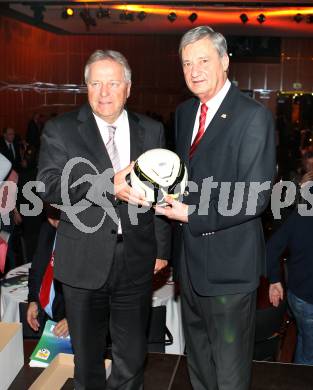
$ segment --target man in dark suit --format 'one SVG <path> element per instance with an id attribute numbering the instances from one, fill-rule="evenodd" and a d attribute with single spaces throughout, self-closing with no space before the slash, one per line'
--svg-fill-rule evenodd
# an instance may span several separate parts
<path id="1" fill-rule="evenodd" d="M 46 270 L 50 262 L 53 250 L 57 227 L 59 222 L 59 217 L 52 208 L 48 208 L 48 219 L 41 224 L 37 247 L 32 260 L 28 280 L 28 306 L 26 315 L 26 319 L 29 326 L 36 332 L 40 331 L 40 327 L 43 327 L 47 317 L 40 305 L 40 292 Z M 68 325 L 65 316 L 65 309 L 61 283 L 55 280 L 54 283 L 54 289 L 55 295 L 52 303 L 51 314 L 52 314 L 51 319 L 58 322 L 52 331 L 57 337 L 66 337 L 68 334 Z"/>
<path id="2" fill-rule="evenodd" d="M 182 312 L 190 377 L 194 390 L 248 390 L 249 386 L 254 334 L 256 292 L 261 274 L 264 270 L 265 258 L 263 234 L 260 216 L 268 204 L 271 184 L 275 171 L 275 151 L 273 122 L 271 114 L 265 107 L 241 93 L 227 78 L 229 62 L 225 38 L 207 26 L 201 26 L 187 32 L 181 40 L 180 53 L 186 84 L 195 97 L 181 104 L 176 111 L 176 151 L 186 164 L 191 183 L 182 203 L 167 197 L 169 205 L 165 208 L 157 207 L 157 212 L 177 221 L 174 238 L 174 262 L 178 262 L 182 297 Z M 265 183 L 261 191 L 249 191 L 252 182 Z M 235 190 L 235 185 L 242 190 Z"/>
<path id="3" fill-rule="evenodd" d="M 55 252 L 55 278 L 62 282 L 68 323 L 75 354 L 75 389 L 139 390 L 143 388 L 143 369 L 146 351 L 146 330 L 151 301 L 152 278 L 155 267 L 159 269 L 166 265 L 170 249 L 170 226 L 167 220 L 155 216 L 145 201 L 128 186 L 126 178 L 133 166 L 131 162 L 146 150 L 164 146 L 163 126 L 158 122 L 144 116 L 126 111 L 124 107 L 131 89 L 131 72 L 126 59 L 119 52 L 99 50 L 92 54 L 85 67 L 85 78 L 87 85 L 89 102 L 78 110 L 53 119 L 46 124 L 43 134 L 40 154 L 38 179 L 46 185 L 41 197 L 49 203 L 63 205 L 57 236 Z M 112 372 L 106 385 L 103 358 L 108 327 L 111 335 L 113 361 Z M 70 170 L 64 168 L 68 162 L 77 161 Z"/>
<path id="4" fill-rule="evenodd" d="M 3 136 L 0 140 L 0 153 L 1 153 L 12 163 L 12 167 L 15 171 L 19 172 L 21 163 L 21 158 L 19 146 L 18 142 L 16 142 L 15 135 L 15 130 L 12 128 L 8 127 L 3 129 Z"/>

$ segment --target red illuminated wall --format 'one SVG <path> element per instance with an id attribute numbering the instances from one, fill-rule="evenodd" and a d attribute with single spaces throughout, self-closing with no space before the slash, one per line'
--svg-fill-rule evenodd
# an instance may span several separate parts
<path id="1" fill-rule="evenodd" d="M 18 85 L 39 82 L 58 84 L 81 84 L 84 64 L 90 53 L 96 49 L 113 49 L 121 51 L 128 59 L 133 71 L 133 86 L 129 106 L 133 109 L 141 112 L 152 111 L 162 114 L 164 119 L 168 119 L 170 111 L 174 111 L 176 105 L 188 95 L 183 79 L 177 54 L 178 41 L 180 37 L 159 35 L 70 36 L 62 36 L 53 34 L 0 16 L 0 50 L 1 54 L 0 69 L 0 127 L 13 126 L 22 135 L 25 131 L 27 121 L 35 110 L 48 115 L 53 112 L 59 113 L 70 109 L 86 100 L 85 94 L 59 92 L 47 93 L 21 90 Z M 266 99 L 260 99 L 275 112 L 276 90 L 292 90 L 294 82 L 301 82 L 304 90 L 313 91 L 313 81 L 312 63 L 313 55 L 313 39 L 305 39 L 283 39 L 283 56 L 280 64 L 238 63 L 231 64 L 230 79 L 237 80 L 241 89 L 266 89 L 273 90 Z M 11 89 L 5 88 L 5 83 L 10 85 Z M 257 91 L 256 98 L 260 97 Z"/>

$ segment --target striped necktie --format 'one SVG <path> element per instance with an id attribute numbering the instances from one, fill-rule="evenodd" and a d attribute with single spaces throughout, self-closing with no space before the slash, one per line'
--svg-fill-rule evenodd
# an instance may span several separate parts
<path id="1" fill-rule="evenodd" d="M 191 146 L 189 153 L 189 158 L 191 159 L 201 139 L 204 134 L 205 130 L 205 124 L 208 108 L 205 103 L 202 103 L 201 108 L 199 123 L 199 128 L 195 138 Z"/>
<path id="2" fill-rule="evenodd" d="M 107 126 L 109 134 L 109 139 L 107 143 L 106 144 L 106 148 L 112 163 L 113 168 L 115 173 L 119 171 L 120 171 L 120 161 L 118 151 L 114 140 L 116 128 L 115 126 Z"/>
<path id="3" fill-rule="evenodd" d="M 53 311 L 52 307 L 55 296 L 54 282 L 54 259 L 55 251 L 56 235 L 55 237 L 51 257 L 49 262 L 47 266 L 42 280 L 40 289 L 39 294 L 39 301 L 42 308 L 52 319 L 53 317 Z"/>

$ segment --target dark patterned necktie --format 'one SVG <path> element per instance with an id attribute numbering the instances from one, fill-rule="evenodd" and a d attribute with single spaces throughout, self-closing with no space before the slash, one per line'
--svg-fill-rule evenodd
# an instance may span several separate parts
<path id="1" fill-rule="evenodd" d="M 199 128 L 195 138 L 191 146 L 189 153 L 189 158 L 191 159 L 201 139 L 204 134 L 205 130 L 205 124 L 208 108 L 205 103 L 202 103 L 201 108 L 199 123 Z"/>

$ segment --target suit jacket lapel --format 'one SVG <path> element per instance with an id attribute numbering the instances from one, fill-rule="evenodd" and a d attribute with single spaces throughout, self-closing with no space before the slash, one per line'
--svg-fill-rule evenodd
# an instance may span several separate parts
<path id="1" fill-rule="evenodd" d="M 130 131 L 130 159 L 131 161 L 135 161 L 143 152 L 144 140 L 144 133 L 145 135 L 144 129 L 140 126 L 138 117 L 134 114 L 130 112 L 128 112 L 129 125 Z"/>
<path id="2" fill-rule="evenodd" d="M 197 99 L 193 99 L 190 104 L 189 108 L 183 111 L 180 120 L 181 121 L 178 129 L 178 133 L 179 141 L 177 144 L 177 153 L 183 160 L 188 167 L 189 163 L 189 153 L 194 126 L 196 116 L 199 105 L 199 101 Z"/>
<path id="3" fill-rule="evenodd" d="M 103 170 L 109 167 L 112 167 L 112 163 L 108 154 L 99 130 L 94 117 L 91 110 L 90 106 L 87 104 L 80 109 L 78 116 L 78 120 L 82 122 L 78 127 L 78 131 L 80 135 L 83 139 L 91 155 L 99 161 L 99 165 Z"/>
<path id="4" fill-rule="evenodd" d="M 199 158 L 201 158 L 201 152 L 207 151 L 207 146 L 212 142 L 217 135 L 230 129 L 230 124 L 233 119 L 233 111 L 234 101 L 238 95 L 238 91 L 236 87 L 232 85 L 231 86 L 223 101 L 215 115 L 206 130 L 195 152 L 193 157 L 190 162 L 193 163 Z"/>

